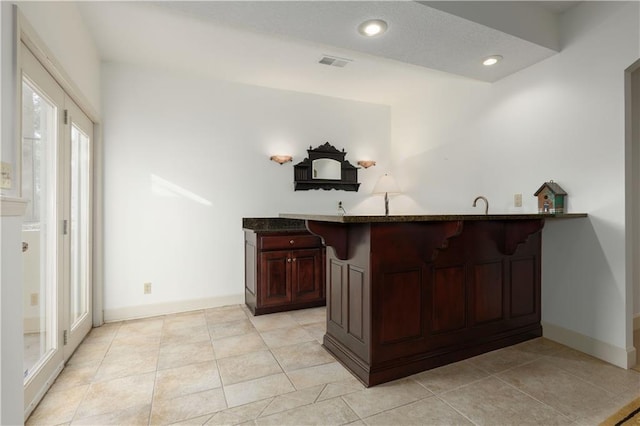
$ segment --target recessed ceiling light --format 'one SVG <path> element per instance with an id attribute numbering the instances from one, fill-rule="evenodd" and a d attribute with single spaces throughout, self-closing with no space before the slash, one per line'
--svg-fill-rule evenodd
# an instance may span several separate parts
<path id="1" fill-rule="evenodd" d="M 388 26 L 386 22 L 382 20 L 378 19 L 369 20 L 364 22 L 358 27 L 358 31 L 364 36 L 371 37 L 379 35 L 385 32 Z"/>
<path id="2" fill-rule="evenodd" d="M 483 60 L 483 65 L 487 66 L 491 66 L 494 65 L 504 58 L 500 55 L 493 55 L 488 57 Z"/>

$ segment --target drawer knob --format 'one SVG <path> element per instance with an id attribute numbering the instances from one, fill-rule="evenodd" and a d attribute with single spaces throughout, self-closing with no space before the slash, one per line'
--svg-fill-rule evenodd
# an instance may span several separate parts
<path id="1" fill-rule="evenodd" d="M 290 240 L 289 242 L 292 246 L 294 244 L 294 240 Z"/>
<path id="2" fill-rule="evenodd" d="M 287 262 L 290 263 L 292 262 L 292 259 L 291 258 L 287 258 Z"/>

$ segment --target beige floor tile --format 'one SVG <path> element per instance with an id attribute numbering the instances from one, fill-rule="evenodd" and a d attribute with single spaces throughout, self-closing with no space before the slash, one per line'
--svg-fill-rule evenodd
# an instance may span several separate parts
<path id="1" fill-rule="evenodd" d="M 549 355 L 567 349 L 567 347 L 563 345 L 552 340 L 548 339 L 544 337 L 541 337 L 533 339 L 514 345 L 513 347 L 518 349 L 527 351 L 533 353 L 543 355 Z"/>
<path id="2" fill-rule="evenodd" d="M 293 425 L 297 426 L 302 425 L 340 425 L 358 420 L 358 416 L 340 398 L 336 398 L 315 404 L 309 405 L 264 417 L 261 417 L 255 420 L 257 425 Z"/>
<path id="3" fill-rule="evenodd" d="M 119 331 L 113 339 L 111 343 L 111 347 L 116 346 L 144 346 L 159 345 L 160 343 L 162 333 L 160 330 L 147 332 L 135 330 L 137 331 L 125 332 Z"/>
<path id="4" fill-rule="evenodd" d="M 98 364 L 91 364 L 87 365 L 67 365 L 56 379 L 49 392 L 54 392 L 82 385 L 87 385 L 91 383 L 98 369 Z"/>
<path id="5" fill-rule="evenodd" d="M 426 398 L 404 406 L 400 407 L 366 418 L 366 424 L 371 425 L 400 425 L 404 426 L 419 425 L 474 425 L 469 420 L 438 398 L 434 396 Z"/>
<path id="6" fill-rule="evenodd" d="M 99 341 L 104 340 L 111 340 L 115 335 L 123 323 L 120 322 L 116 322 L 112 323 L 106 323 L 101 326 L 92 328 L 91 330 L 83 342 L 89 342 L 93 340 Z"/>
<path id="7" fill-rule="evenodd" d="M 498 373 L 502 371 L 528 363 L 540 358 L 542 355 L 528 351 L 518 349 L 512 346 L 487 353 L 474 357 L 469 360 L 474 366 L 492 374 Z"/>
<path id="8" fill-rule="evenodd" d="M 567 349 L 548 356 L 548 358 L 553 364 L 574 375 L 592 384 L 602 388 L 614 394 L 619 394 L 630 389 L 640 389 L 640 373 L 633 370 L 626 370 L 607 363 L 590 356 L 571 349 Z"/>
<path id="9" fill-rule="evenodd" d="M 218 366 L 221 378 L 225 386 L 283 372 L 281 367 L 273 356 L 270 351 L 259 351 L 232 357 L 223 358 L 218 361 Z"/>
<path id="10" fill-rule="evenodd" d="M 475 367 L 470 362 L 464 361 L 447 365 L 419 373 L 411 377 L 431 391 L 436 394 L 442 393 L 470 383 L 488 376 L 488 373 Z"/>
<path id="11" fill-rule="evenodd" d="M 301 325 L 304 325 L 313 323 L 326 322 L 326 307 L 320 307 L 300 310 L 292 311 L 290 313 L 292 318 Z"/>
<path id="12" fill-rule="evenodd" d="M 248 421 L 253 421 L 253 419 L 257 418 L 269 404 L 272 399 L 268 398 L 240 406 L 223 410 L 215 414 L 207 421 L 206 425 L 232 425 L 241 424 Z"/>
<path id="13" fill-rule="evenodd" d="M 107 355 L 97 371 L 94 378 L 95 381 L 104 381 L 122 377 L 152 372 L 156 371 L 158 358 L 158 350 L 141 352 L 132 350 L 128 353 L 120 353 L 116 355 Z"/>
<path id="14" fill-rule="evenodd" d="M 352 380 L 348 380 L 340 382 L 326 384 L 322 392 L 317 399 L 317 401 L 321 401 L 341 396 L 360 391 L 364 390 L 365 388 L 357 379 L 353 378 Z"/>
<path id="15" fill-rule="evenodd" d="M 156 425 L 169 424 L 217 412 L 226 408 L 226 404 L 222 387 L 201 392 L 178 397 L 173 399 L 165 400 L 155 400 L 152 407 L 151 418 L 150 423 Z"/>
<path id="16" fill-rule="evenodd" d="M 201 416 L 195 417 L 173 423 L 172 422 L 172 426 L 200 426 L 206 424 L 211 418 L 218 413 L 213 414 L 208 414 Z M 225 425 L 234 424 L 236 423 L 225 423 Z"/>
<path id="17" fill-rule="evenodd" d="M 209 326 L 209 331 L 211 339 L 214 340 L 226 337 L 241 335 L 249 333 L 256 331 L 253 325 L 247 318 L 241 320 L 214 324 L 211 323 Z"/>
<path id="18" fill-rule="evenodd" d="M 320 347 L 326 328 L 324 307 L 253 317 L 243 304 L 105 325 L 90 332 L 29 420 L 29 424 L 148 424 L 174 423 L 188 425 L 215 424 L 284 424 L 337 423 L 358 425 L 373 424 L 411 425 L 421 418 L 427 424 L 463 424 L 451 405 L 457 404 L 476 424 L 550 424 L 597 425 L 640 392 L 638 373 L 617 368 L 543 338 L 535 339 L 462 362 L 423 372 L 396 382 L 367 389 L 350 373 Z M 370 417 L 357 419 L 357 412 Z"/>
<path id="19" fill-rule="evenodd" d="M 432 393 L 413 380 L 409 379 L 402 379 L 368 388 L 362 391 L 348 394 L 341 398 L 357 413 L 360 418 L 365 418 L 387 410 L 395 408 L 433 395 Z"/>
<path id="20" fill-rule="evenodd" d="M 203 327 L 207 325 L 206 319 L 203 311 L 200 310 L 167 316 L 164 321 L 163 328 L 162 327 L 163 332 L 179 330 L 179 329 L 186 328 Z"/>
<path id="21" fill-rule="evenodd" d="M 229 407 L 234 407 L 250 403 L 256 401 L 284 394 L 295 390 L 286 375 L 281 373 L 227 386 L 223 387 Z"/>
<path id="22" fill-rule="evenodd" d="M 154 402 L 161 400 L 166 400 L 221 387 L 221 382 L 217 366 L 213 361 L 187 365 L 158 371 L 156 375 L 154 394 Z"/>
<path id="23" fill-rule="evenodd" d="M 252 323 L 257 330 L 261 332 L 266 331 L 272 330 L 280 328 L 289 328 L 294 327 L 299 325 L 292 317 L 289 313 L 275 313 L 277 314 L 264 315 L 251 317 L 249 318 Z"/>
<path id="24" fill-rule="evenodd" d="M 83 385 L 55 392 L 49 392 L 46 396 L 35 409 L 27 421 L 26 425 L 56 425 L 70 422 L 73 418 L 81 402 L 89 389 L 89 385 Z"/>
<path id="25" fill-rule="evenodd" d="M 575 420 L 608 404 L 614 395 L 579 378 L 561 369 L 545 358 L 532 363 L 500 373 L 498 377 L 540 401 L 554 408 L 565 416 Z"/>
<path id="26" fill-rule="evenodd" d="M 437 396 L 447 403 L 474 423 L 480 425 L 510 424 L 527 425 L 566 425 L 572 422 L 551 407 L 544 404 L 495 377 L 489 377 Z"/>
<path id="27" fill-rule="evenodd" d="M 113 412 L 101 415 L 77 419 L 72 422 L 72 425 L 126 425 L 130 426 L 147 425 L 149 421 L 150 412 L 151 408 L 151 404 L 143 404 L 126 409 L 121 411 Z"/>
<path id="28" fill-rule="evenodd" d="M 202 325 L 188 326 L 163 330 L 161 342 L 161 346 L 180 344 L 193 343 L 210 340 L 209 329 L 206 325 Z"/>
<path id="29" fill-rule="evenodd" d="M 261 414 L 261 417 L 289 410 L 295 408 L 314 403 L 320 395 L 326 385 L 320 385 L 314 387 L 281 395 L 274 398 Z"/>
<path id="30" fill-rule="evenodd" d="M 159 332 L 161 331 L 164 323 L 164 316 L 155 317 L 136 320 L 124 321 L 118 331 L 118 335 L 129 333 L 137 333 L 141 334 Z"/>
<path id="31" fill-rule="evenodd" d="M 271 348 L 275 348 L 307 342 L 314 341 L 314 337 L 301 326 L 296 326 L 296 327 L 276 329 L 260 333 L 267 346 Z"/>
<path id="32" fill-rule="evenodd" d="M 315 341 L 311 341 L 294 345 L 285 346 L 271 349 L 274 355 L 283 368 L 287 372 L 323 364 L 335 362 L 335 358 L 325 349 Z"/>
<path id="33" fill-rule="evenodd" d="M 219 324 L 228 322 L 244 320 L 248 319 L 247 313 L 238 305 L 233 305 L 229 306 L 222 307 L 205 310 L 205 318 L 209 326 L 215 326 Z"/>
<path id="34" fill-rule="evenodd" d="M 95 382 L 91 384 L 84 399 L 78 408 L 76 414 L 76 418 L 83 418 L 112 412 L 121 411 L 136 406 L 150 403 L 152 397 L 155 377 L 155 373 L 144 374 L 131 376 L 100 382 Z"/>
<path id="35" fill-rule="evenodd" d="M 101 346 L 97 347 L 93 345 L 85 345 L 81 344 L 76 350 L 67 363 L 67 365 L 74 365 L 78 366 L 83 365 L 88 365 L 99 366 L 102 362 L 108 351 Z"/>
<path id="36" fill-rule="evenodd" d="M 232 356 L 236 356 L 252 352 L 263 351 L 268 349 L 260 336 L 257 332 L 241 335 L 228 337 L 220 339 L 212 340 L 213 347 L 216 358 L 219 359 Z"/>
<path id="37" fill-rule="evenodd" d="M 133 352 L 139 353 L 146 352 L 158 351 L 160 347 L 160 336 L 159 334 L 155 336 L 147 336 L 139 338 L 131 337 L 131 341 L 114 340 L 112 343 L 106 356 L 109 357 L 121 356 L 126 357 Z"/>
<path id="38" fill-rule="evenodd" d="M 324 364 L 292 371 L 287 373 L 288 377 L 294 385 L 296 389 L 301 389 L 318 385 L 343 381 L 354 377 L 342 365 L 337 362 L 331 362 L 333 363 Z"/>
<path id="39" fill-rule="evenodd" d="M 307 324 L 302 327 L 313 337 L 313 338 L 321 344 L 323 343 L 324 336 L 326 333 L 326 325 L 325 321 L 320 323 Z"/>
<path id="40" fill-rule="evenodd" d="M 200 342 L 175 344 L 173 345 L 165 345 L 160 347 L 158 359 L 158 370 L 202 362 L 215 360 L 213 348 L 210 340 Z"/>

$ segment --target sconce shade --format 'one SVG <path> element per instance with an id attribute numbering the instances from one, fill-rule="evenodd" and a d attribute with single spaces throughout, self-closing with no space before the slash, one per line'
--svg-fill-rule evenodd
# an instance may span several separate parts
<path id="1" fill-rule="evenodd" d="M 356 163 L 360 166 L 361 166 L 366 169 L 372 166 L 376 166 L 376 162 L 371 160 L 361 160 Z"/>
<path id="2" fill-rule="evenodd" d="M 288 155 L 274 155 L 270 157 L 271 160 L 276 162 L 280 164 L 281 165 L 287 162 L 293 161 L 292 160 L 292 156 Z"/>
<path id="3" fill-rule="evenodd" d="M 395 179 L 389 174 L 386 173 L 382 176 L 381 176 L 375 185 L 372 192 L 374 194 L 382 194 L 386 193 L 395 194 L 401 192 L 399 187 Z"/>

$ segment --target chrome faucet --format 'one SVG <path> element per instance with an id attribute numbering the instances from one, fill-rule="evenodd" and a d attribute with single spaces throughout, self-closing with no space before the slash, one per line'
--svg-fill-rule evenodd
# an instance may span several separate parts
<path id="1" fill-rule="evenodd" d="M 476 207 L 476 204 L 479 199 L 483 200 L 485 203 L 485 215 L 489 214 L 488 213 L 489 203 L 486 197 L 482 196 L 479 196 L 474 199 L 472 207 Z"/>

